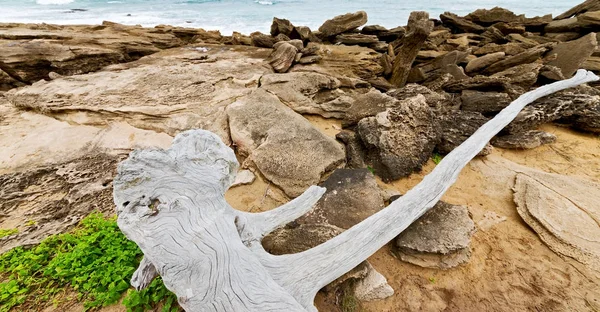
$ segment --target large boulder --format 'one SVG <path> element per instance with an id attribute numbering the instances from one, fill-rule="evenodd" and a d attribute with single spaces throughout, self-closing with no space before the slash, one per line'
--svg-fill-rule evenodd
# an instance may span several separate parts
<path id="1" fill-rule="evenodd" d="M 349 13 L 342 15 L 337 16 L 329 20 L 325 21 L 323 25 L 318 29 L 323 37 L 329 37 L 337 35 L 357 28 L 362 26 L 366 24 L 367 20 L 367 13 L 364 11 L 359 11 L 354 13 Z"/>
<path id="2" fill-rule="evenodd" d="M 270 31 L 271 36 L 275 37 L 280 34 L 283 34 L 289 37 L 293 31 L 294 27 L 290 21 L 286 19 L 280 19 L 274 16 Z"/>
<path id="3" fill-rule="evenodd" d="M 440 130 L 436 119 L 424 96 L 419 96 L 402 101 L 400 106 L 389 109 L 373 117 L 365 118 L 358 123 L 358 134 L 368 151 L 367 158 L 378 176 L 387 181 L 395 180 L 407 176 L 416 171 L 420 170 L 422 166 L 429 158 L 440 138 Z"/>
<path id="4" fill-rule="evenodd" d="M 548 65 L 552 65 L 561 69 L 563 74 L 566 78 L 570 78 L 583 64 L 592 54 L 598 45 L 595 33 L 591 33 L 581 38 L 568 42 L 560 43 L 549 52 L 549 56 L 556 55 L 556 59 L 548 62 Z"/>
<path id="5" fill-rule="evenodd" d="M 291 44 L 287 42 L 279 42 L 274 45 L 274 49 L 270 56 L 268 57 L 267 61 L 273 68 L 275 72 L 282 73 L 287 72 L 292 65 L 295 59 L 298 52 L 298 48 Z"/>
<path id="6" fill-rule="evenodd" d="M 440 201 L 429 211 L 411 225 L 396 238 L 397 253 L 401 260 L 424 267 L 446 269 L 455 267 L 468 261 L 471 253 L 469 247 L 471 238 L 475 231 L 475 225 L 470 216 L 467 207 L 454 205 Z"/>
<path id="7" fill-rule="evenodd" d="M 306 119 L 283 104 L 277 96 L 259 88 L 246 97 L 242 97 L 227 107 L 227 112 L 232 140 L 240 154 L 247 157 L 243 166 L 255 166 L 265 178 L 281 188 L 289 197 L 295 197 L 299 195 L 310 186 L 318 184 L 324 174 L 343 164 L 345 157 L 344 150 L 339 143 L 323 134 L 309 123 Z"/>

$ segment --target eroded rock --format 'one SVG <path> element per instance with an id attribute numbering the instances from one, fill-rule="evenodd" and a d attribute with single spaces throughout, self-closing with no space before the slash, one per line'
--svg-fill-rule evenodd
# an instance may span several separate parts
<path id="1" fill-rule="evenodd" d="M 510 135 L 498 136 L 492 139 L 491 143 L 494 147 L 498 147 L 508 149 L 532 149 L 540 146 L 544 144 L 552 143 L 556 141 L 556 136 L 552 134 L 542 131 L 536 130 L 532 130 L 521 133 Z"/>
<path id="2" fill-rule="evenodd" d="M 323 25 L 319 29 L 323 37 L 329 37 L 337 35 L 357 28 L 366 24 L 367 20 L 367 13 L 363 11 L 359 11 L 354 13 L 349 13 L 342 15 L 337 16 L 329 20 L 325 21 Z"/>

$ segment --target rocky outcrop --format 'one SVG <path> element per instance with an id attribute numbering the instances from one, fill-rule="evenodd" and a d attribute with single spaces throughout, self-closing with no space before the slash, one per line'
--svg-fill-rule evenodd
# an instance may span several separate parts
<path id="1" fill-rule="evenodd" d="M 375 116 L 363 119 L 358 123 L 357 132 L 367 150 L 367 163 L 371 164 L 378 176 L 382 177 L 386 181 L 395 180 L 420 170 L 422 166 L 429 158 L 440 138 L 440 130 L 433 113 L 427 104 L 425 97 L 420 95 L 401 102 L 400 106 L 389 109 Z"/>
<path id="2" fill-rule="evenodd" d="M 342 146 L 334 140 L 326 136 L 316 129 L 303 117 L 281 103 L 278 97 L 259 88 L 247 96 L 239 98 L 236 102 L 227 107 L 227 112 L 232 141 L 236 146 L 239 153 L 247 157 L 243 165 L 244 167 L 254 166 L 261 172 L 264 177 L 279 187 L 290 197 L 295 197 L 299 195 L 307 188 L 312 185 L 318 184 L 324 174 L 343 164 L 345 156 Z"/>
<path id="3" fill-rule="evenodd" d="M 491 143 L 494 147 L 498 147 L 508 149 L 532 149 L 544 144 L 552 143 L 556 141 L 556 136 L 552 134 L 542 131 L 536 130 L 532 130 L 513 135 L 498 136 L 493 139 Z"/>
<path id="4" fill-rule="evenodd" d="M 427 213 L 420 218 L 397 237 L 395 244 L 398 249 L 396 252 L 401 260 L 424 267 L 446 269 L 455 267 L 468 261 L 471 253 L 470 248 L 471 237 L 475 231 L 475 225 L 470 216 L 467 208 L 463 206 L 452 205 L 441 201 Z"/>
<path id="5" fill-rule="evenodd" d="M 329 20 L 325 21 L 323 25 L 319 27 L 319 31 L 323 37 L 330 37 L 352 30 L 364 25 L 367 23 L 367 13 L 363 11 L 358 11 L 358 12 L 341 15 L 335 17 Z"/>
<path id="6" fill-rule="evenodd" d="M 474 112 L 463 110 L 460 111 L 452 112 L 441 117 L 440 120 L 440 128 L 443 129 L 440 141 L 435 148 L 439 153 L 444 154 L 449 153 L 471 136 L 476 130 L 490 119 L 478 112 Z M 490 148 L 488 147 L 483 149 L 480 155 L 485 155 L 489 153 Z"/>

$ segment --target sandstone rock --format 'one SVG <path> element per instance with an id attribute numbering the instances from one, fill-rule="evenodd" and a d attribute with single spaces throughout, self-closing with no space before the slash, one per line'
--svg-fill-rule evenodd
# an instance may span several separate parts
<path id="1" fill-rule="evenodd" d="M 342 130 L 336 135 L 336 139 L 337 139 L 343 142 L 346 148 L 346 163 L 348 168 L 357 169 L 368 167 L 365 163 L 366 156 L 366 152 L 365 148 L 360 139 L 353 131 L 346 130 Z"/>
<path id="2" fill-rule="evenodd" d="M 361 119 L 377 115 L 379 113 L 383 112 L 387 109 L 401 105 L 399 101 L 388 95 L 374 89 L 372 89 L 368 92 L 363 94 L 357 95 L 351 103 L 350 107 L 345 111 L 343 124 L 345 127 L 357 124 Z"/>
<path id="3" fill-rule="evenodd" d="M 464 80 L 456 81 L 450 81 L 446 83 L 442 86 L 442 89 L 448 92 L 455 93 L 459 93 L 465 90 L 493 91 L 498 91 L 502 92 L 506 91 L 507 85 L 510 81 L 510 80 L 504 77 L 493 77 L 477 76 L 472 78 Z"/>
<path id="4" fill-rule="evenodd" d="M 355 286 L 354 293 L 357 299 L 363 301 L 371 301 L 384 299 L 389 297 L 393 295 L 394 291 L 392 287 L 388 284 L 387 279 L 383 275 L 378 272 L 368 263 L 368 271 L 365 277 L 357 282 Z"/>
<path id="5" fill-rule="evenodd" d="M 549 65 L 545 65 L 540 69 L 540 73 L 539 75 L 543 77 L 552 81 L 557 81 L 566 79 L 562 73 L 561 69 L 555 66 Z M 583 68 L 587 69 L 585 66 L 586 63 L 584 63 Z"/>
<path id="6" fill-rule="evenodd" d="M 562 33 L 546 33 L 545 36 L 551 39 L 561 42 L 569 41 L 577 39 L 581 37 L 581 34 L 577 32 L 566 32 Z"/>
<path id="7" fill-rule="evenodd" d="M 329 37 L 337 35 L 345 32 L 351 30 L 355 29 L 366 24 L 367 20 L 367 13 L 363 11 L 359 11 L 354 13 L 349 13 L 342 15 L 337 16 L 332 19 L 326 21 L 319 29 L 323 37 Z"/>
<path id="8" fill-rule="evenodd" d="M 274 16 L 270 31 L 271 36 L 275 37 L 276 36 L 280 34 L 283 34 L 289 37 L 292 32 L 294 29 L 294 27 L 290 21 L 286 19 L 280 19 Z"/>
<path id="9" fill-rule="evenodd" d="M 576 112 L 572 115 L 568 117 L 562 118 L 559 122 L 569 124 L 574 128 L 578 130 L 600 134 L 600 102 L 596 102 L 595 104 L 590 104 L 583 107 L 579 107 Z"/>
<path id="10" fill-rule="evenodd" d="M 512 85 L 516 85 L 521 87 L 526 90 L 536 83 L 540 69 L 544 66 L 540 63 L 532 63 L 526 64 L 518 65 L 503 71 L 497 73 L 492 75 L 491 77 L 504 77 L 509 78 Z"/>
<path id="11" fill-rule="evenodd" d="M 586 28 L 590 28 L 594 30 L 597 30 L 600 26 L 600 11 L 589 11 L 577 16 L 577 20 L 581 26 L 581 27 Z"/>
<path id="12" fill-rule="evenodd" d="M 591 33 L 581 38 L 573 41 L 560 43 L 549 52 L 549 55 L 557 55 L 555 60 L 548 62 L 548 65 L 552 65 L 561 68 L 562 72 L 566 78 L 570 78 L 592 54 L 598 45 L 595 33 Z"/>
<path id="13" fill-rule="evenodd" d="M 441 20 L 444 25 L 457 30 L 461 32 L 474 33 L 481 33 L 485 31 L 485 28 L 455 14 L 449 12 L 446 12 L 440 15 Z"/>
<path id="14" fill-rule="evenodd" d="M 357 45 L 368 46 L 379 42 L 378 36 L 371 35 L 347 33 L 345 34 L 340 34 L 335 37 L 335 42 L 337 42 L 348 45 Z"/>
<path id="15" fill-rule="evenodd" d="M 309 42 L 321 42 L 321 40 L 313 33 L 309 27 L 305 26 L 296 26 L 290 36 L 291 36 L 292 39 L 299 39 L 306 43 Z"/>
<path id="16" fill-rule="evenodd" d="M 518 43 L 510 43 L 499 45 L 494 43 L 490 43 L 474 51 L 473 54 L 479 56 L 499 52 L 503 52 L 507 55 L 516 55 L 525 51 L 525 49 Z"/>
<path id="17" fill-rule="evenodd" d="M 380 25 L 366 25 L 368 26 L 364 26 L 361 30 L 361 33 L 367 35 L 373 35 L 377 36 L 379 34 L 383 32 L 387 32 L 389 30 L 388 29 Z"/>
<path id="18" fill-rule="evenodd" d="M 505 43 L 508 41 L 505 37 L 505 36 L 500 30 L 493 26 L 491 26 L 483 33 L 480 35 L 486 39 L 482 42 L 488 43 L 492 42 L 493 43 L 501 43 L 499 44 Z"/>
<path id="19" fill-rule="evenodd" d="M 281 33 L 276 36 L 275 37 L 276 42 L 286 42 L 291 40 L 290 37 L 284 34 Z"/>
<path id="20" fill-rule="evenodd" d="M 379 63 L 379 55 L 369 48 L 358 46 L 334 45 L 321 45 L 319 55 L 323 57 L 322 62 L 305 66 L 294 66 L 291 71 L 309 71 L 322 73 L 336 77 L 340 77 L 359 78 L 365 80 L 369 80 L 379 76 L 383 73 L 383 69 Z"/>
<path id="21" fill-rule="evenodd" d="M 47 82 L 42 82 L 26 88 L 12 90 L 5 94 L 6 99 L 16 107 L 44 114 L 70 124 L 91 126 L 103 128 L 109 123 L 118 122 L 126 123 L 134 127 L 174 135 L 179 132 L 193 128 L 199 128 L 212 131 L 220 135 L 224 142 L 230 142 L 225 107 L 239 97 L 250 93 L 258 83 L 258 79 L 264 74 L 273 72 L 263 63 L 270 50 L 239 46 L 233 49 L 208 46 L 200 48 L 180 48 L 162 52 L 131 63 L 111 66 L 99 72 L 60 78 Z"/>
<path id="22" fill-rule="evenodd" d="M 286 42 L 278 42 L 274 47 L 273 51 L 267 60 L 276 72 L 281 73 L 287 72 L 292 65 L 298 51 L 296 47 Z"/>
<path id="23" fill-rule="evenodd" d="M 532 63 L 539 59 L 550 47 L 546 45 L 540 45 L 540 46 L 529 49 L 523 52 L 513 56 L 504 59 L 491 65 L 484 70 L 483 73 L 489 75 L 499 72 L 503 71 L 510 68 L 518 65 Z"/>
<path id="24" fill-rule="evenodd" d="M 236 145 L 240 154 L 248 156 L 243 166 L 255 165 L 265 178 L 281 188 L 288 196 L 295 197 L 301 194 L 306 188 L 319 182 L 323 174 L 334 169 L 344 161 L 346 155 L 339 143 L 323 134 L 315 128 L 303 117 L 281 103 L 277 97 L 259 88 L 248 96 L 242 98 L 227 107 L 227 111 L 232 140 Z"/>
<path id="25" fill-rule="evenodd" d="M 416 84 L 408 84 L 402 88 L 391 90 L 386 94 L 396 99 L 401 101 L 409 99 L 415 97 L 420 94 L 420 95 L 424 96 L 429 107 L 433 109 L 437 112 L 442 111 L 451 106 L 452 106 L 451 101 L 452 96 L 449 95 L 443 92 L 435 92 L 428 88 L 424 86 Z"/>
<path id="26" fill-rule="evenodd" d="M 309 42 L 302 50 L 299 51 L 304 55 L 302 56 L 310 56 L 314 55 L 319 51 L 320 47 L 319 45 L 313 42 Z"/>
<path id="27" fill-rule="evenodd" d="M 527 38 L 520 34 L 509 34 L 507 37 L 509 41 L 519 43 L 521 44 L 521 47 L 528 48 L 532 48 L 538 45 L 540 43 L 532 39 L 528 38 Z"/>
<path id="28" fill-rule="evenodd" d="M 461 109 L 465 111 L 479 112 L 483 114 L 490 113 L 496 113 L 500 111 L 510 104 L 512 101 L 508 94 L 497 92 L 484 92 L 468 90 L 463 90 L 461 97 Z"/>
<path id="29" fill-rule="evenodd" d="M 388 31 L 384 31 L 377 34 L 377 37 L 381 40 L 389 43 L 402 38 L 406 33 L 406 29 L 403 27 L 399 26 L 391 29 Z"/>
<path id="30" fill-rule="evenodd" d="M 557 16 L 556 19 L 559 20 L 569 18 L 575 16 L 577 16 L 583 13 L 590 11 L 599 11 L 600 9 L 600 3 L 597 2 L 599 1 L 593 0 L 587 0 L 580 4 Z"/>
<path id="31" fill-rule="evenodd" d="M 253 183 L 255 179 L 255 175 L 249 170 L 242 170 L 237 173 L 237 174 L 234 181 L 231 186 L 232 187 L 249 184 Z"/>
<path id="32" fill-rule="evenodd" d="M 566 19 L 555 20 L 546 25 L 544 30 L 548 33 L 574 32 L 580 32 L 581 26 L 577 18 L 570 18 Z"/>
<path id="33" fill-rule="evenodd" d="M 495 7 L 491 9 L 479 9 L 465 16 L 465 18 L 471 21 L 485 26 L 489 26 L 496 23 L 501 22 L 508 23 L 515 22 L 519 22 L 525 19 L 523 15 L 518 16 L 511 11 L 500 7 Z"/>
<path id="34" fill-rule="evenodd" d="M 424 267 L 448 269 L 467 262 L 470 256 L 469 244 L 472 236 L 475 231 L 475 226 L 466 207 L 453 205 L 440 201 L 436 206 L 401 233 L 396 240 L 397 252 L 402 260 Z"/>
<path id="35" fill-rule="evenodd" d="M 552 250 L 562 255 L 573 258 L 595 270 L 600 272 L 600 227 L 597 221 L 600 217 L 600 210 L 596 200 L 600 197 L 599 192 L 600 188 L 599 184 L 586 179 L 553 174 L 530 169 L 517 174 L 514 190 L 514 200 L 517 205 L 517 211 L 523 219 L 540 237 Z"/>
<path id="36" fill-rule="evenodd" d="M 374 88 L 383 92 L 387 92 L 389 90 L 394 88 L 394 86 L 388 82 L 385 78 L 381 77 L 376 77 L 378 78 L 369 79 L 368 82 Z"/>
<path id="37" fill-rule="evenodd" d="M 443 129 L 440 142 L 437 144 L 436 149 L 440 154 L 448 154 L 467 139 L 478 129 L 490 119 L 485 117 L 480 113 L 467 111 L 456 111 L 442 116 L 440 120 L 440 127 Z M 489 148 L 487 148 L 478 155 L 484 155 L 488 154 Z"/>
<path id="38" fill-rule="evenodd" d="M 492 25 L 492 26 L 501 31 L 504 35 L 508 35 L 513 33 L 522 34 L 526 32 L 526 28 L 522 25 L 519 23 L 515 23 L 511 22 L 507 23 L 501 22 L 499 22 Z"/>
<path id="39" fill-rule="evenodd" d="M 505 52 L 497 52 L 495 53 L 491 53 L 480 57 L 473 60 L 468 63 L 465 69 L 467 73 L 471 73 L 480 71 L 480 70 L 484 69 L 488 66 L 501 60 L 506 56 Z"/>
<path id="40" fill-rule="evenodd" d="M 533 130 L 511 135 L 498 136 L 492 139 L 491 143 L 494 147 L 498 147 L 508 149 L 532 149 L 542 145 L 552 143 L 556 141 L 556 136 L 552 134 L 542 131 L 536 130 Z"/>
<path id="41" fill-rule="evenodd" d="M 296 221 L 301 224 L 329 224 L 344 229 L 348 229 L 351 227 L 384 208 L 384 200 L 381 191 L 373 174 L 367 169 L 337 169 L 320 185 L 328 189 L 312 210 Z"/>
<path id="42" fill-rule="evenodd" d="M 257 32 L 255 32 L 250 35 L 252 45 L 259 47 L 272 48 L 275 43 L 276 43 L 276 39 L 271 36 Z"/>
<path id="43" fill-rule="evenodd" d="M 368 47 L 378 52 L 384 53 L 388 51 L 389 44 L 384 41 L 378 41 L 378 42 L 371 44 L 368 45 Z"/>
<path id="44" fill-rule="evenodd" d="M 390 109 L 375 116 L 363 119 L 358 124 L 357 131 L 368 152 L 367 159 L 375 170 L 376 174 L 386 181 L 390 181 L 407 176 L 413 172 L 420 170 L 422 166 L 429 158 L 440 137 L 440 130 L 433 114 L 422 95 L 403 101 L 401 106 Z"/>
<path id="45" fill-rule="evenodd" d="M 449 65 L 453 65 L 455 66 L 466 58 L 469 52 L 453 51 L 437 57 L 429 62 L 421 64 L 417 66 L 412 69 L 408 78 L 408 82 L 412 83 L 426 81 L 430 81 L 435 79 L 444 74 L 449 73 Z M 458 77 L 454 77 L 458 79 Z"/>
<path id="46" fill-rule="evenodd" d="M 236 45 L 252 45 L 252 39 L 248 36 L 242 34 L 238 32 L 233 32 L 232 36 L 231 37 L 231 44 Z"/>
<path id="47" fill-rule="evenodd" d="M 302 53 L 302 57 L 298 60 L 298 63 L 303 64 L 311 64 L 316 63 L 322 60 L 322 57 L 318 55 L 306 56 L 305 57 Z"/>

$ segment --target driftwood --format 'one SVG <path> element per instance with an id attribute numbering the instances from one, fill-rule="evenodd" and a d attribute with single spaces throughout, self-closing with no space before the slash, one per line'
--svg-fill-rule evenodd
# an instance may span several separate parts
<path id="1" fill-rule="evenodd" d="M 400 45 L 396 50 L 392 73 L 391 83 L 397 87 L 401 87 L 405 85 L 407 81 L 413 63 L 433 28 L 433 22 L 429 20 L 429 16 L 428 12 L 416 11 L 410 14 L 407 27 L 407 33 L 400 41 Z"/>
<path id="2" fill-rule="evenodd" d="M 311 187 L 301 196 L 274 210 L 255 214 L 235 210 L 224 200 L 224 193 L 233 181 L 239 165 L 233 152 L 216 135 L 204 130 L 185 131 L 176 137 L 170 150 L 135 150 L 119 167 L 118 174 L 114 181 L 114 199 L 117 206 L 118 224 L 127 237 L 138 244 L 145 256 L 131 282 L 137 288 L 143 288 L 159 273 L 167 287 L 177 295 L 180 305 L 187 311 L 317 311 L 312 302 L 318 290 L 358 265 L 395 237 L 436 204 L 457 178 L 462 168 L 501 130 L 528 104 L 541 97 L 560 90 L 598 79 L 594 74 L 582 70 L 573 78 L 551 84 L 525 94 L 511 104 L 443 159 L 440 164 L 415 187 L 389 206 L 327 242 L 303 252 L 286 255 L 271 255 L 262 248 L 261 241 L 264 235 L 308 212 L 323 194 L 325 189 L 315 186 Z"/>

